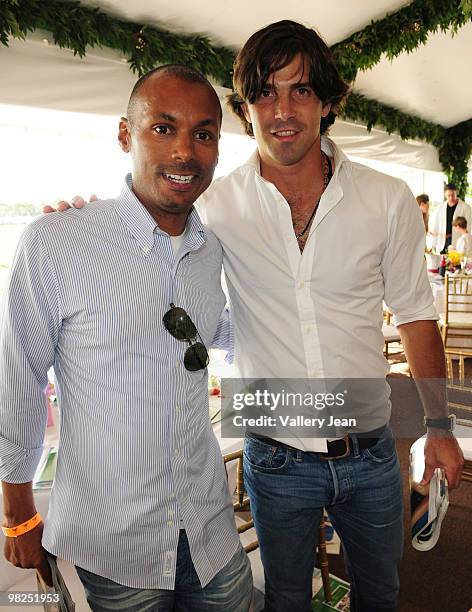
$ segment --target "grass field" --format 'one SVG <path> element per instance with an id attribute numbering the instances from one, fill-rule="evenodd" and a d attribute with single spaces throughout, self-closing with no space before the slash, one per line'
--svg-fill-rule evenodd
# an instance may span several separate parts
<path id="1" fill-rule="evenodd" d="M 20 224 L 16 225 L 0 225 L 0 296 L 3 292 L 8 274 L 8 270 L 12 260 L 19 237 L 25 226 L 25 224 Z"/>

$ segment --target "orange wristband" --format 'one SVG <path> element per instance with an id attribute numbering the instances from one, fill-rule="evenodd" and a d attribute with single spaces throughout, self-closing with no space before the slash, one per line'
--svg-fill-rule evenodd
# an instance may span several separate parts
<path id="1" fill-rule="evenodd" d="M 2 531 L 6 537 L 14 538 L 22 535 L 35 528 L 42 520 L 41 515 L 37 512 L 35 515 L 23 523 L 11 528 L 2 526 Z"/>

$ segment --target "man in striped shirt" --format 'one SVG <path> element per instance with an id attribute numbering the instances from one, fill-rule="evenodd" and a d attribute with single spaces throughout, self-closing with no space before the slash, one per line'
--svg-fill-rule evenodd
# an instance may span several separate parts
<path id="1" fill-rule="evenodd" d="M 132 154 L 133 168 L 118 198 L 96 202 L 85 209 L 38 218 L 25 230 L 17 250 L 5 299 L 0 339 L 0 475 L 3 487 L 6 558 L 19 567 L 35 567 L 51 582 L 44 549 L 75 564 L 93 610 L 133 609 L 247 611 L 252 591 L 250 567 L 237 535 L 221 454 L 208 417 L 207 362 L 206 346 L 228 346 L 230 333 L 220 281 L 222 250 L 215 236 L 203 226 L 192 204 L 209 185 L 217 162 L 221 109 L 214 89 L 198 72 L 177 65 L 158 68 L 139 79 L 131 95 L 127 116 L 120 121 L 119 141 L 123 150 Z M 45 528 L 33 504 L 32 481 L 41 453 L 46 422 L 45 392 L 48 369 L 54 366 L 61 412 L 60 443 L 56 475 Z"/>

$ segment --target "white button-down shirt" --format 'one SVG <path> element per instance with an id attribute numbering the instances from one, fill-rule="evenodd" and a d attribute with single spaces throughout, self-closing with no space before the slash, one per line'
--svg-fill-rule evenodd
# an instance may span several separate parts
<path id="1" fill-rule="evenodd" d="M 389 366 L 383 354 L 382 305 L 383 299 L 393 313 L 396 325 L 418 320 L 437 319 L 424 259 L 424 227 L 417 203 L 405 182 L 350 161 L 328 138 L 322 138 L 322 148 L 334 160 L 335 172 L 319 203 L 303 253 L 299 248 L 293 228 L 289 204 L 274 185 L 260 176 L 260 162 L 257 152 L 247 162 L 227 176 L 216 180 L 198 202 L 201 217 L 223 244 L 224 267 L 234 322 L 236 367 L 240 378 L 385 378 Z M 383 406 L 373 405 L 379 426 L 388 420 L 390 407 L 388 399 Z M 307 450 L 320 450 L 320 440 L 291 440 L 291 445 Z"/>

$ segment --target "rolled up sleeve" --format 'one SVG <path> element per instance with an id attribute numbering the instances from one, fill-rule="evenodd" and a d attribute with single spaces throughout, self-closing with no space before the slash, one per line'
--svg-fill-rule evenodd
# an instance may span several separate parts
<path id="1" fill-rule="evenodd" d="M 8 285 L 3 300 L 2 317 L 0 327 L 0 479 L 12 483 L 20 483 L 32 480 L 41 455 L 47 416 L 45 393 L 48 369 L 54 364 L 54 356 L 60 330 L 61 318 L 58 282 L 45 244 L 34 227 L 29 226 L 21 237 L 11 269 Z"/>
<path id="2" fill-rule="evenodd" d="M 213 348 L 228 351 L 225 360 L 228 363 L 232 363 L 234 356 L 234 328 L 232 323 L 231 314 L 228 308 L 225 308 L 222 313 L 210 348 Z"/>
<path id="3" fill-rule="evenodd" d="M 388 238 L 382 261 L 382 271 L 385 289 L 385 302 L 393 314 L 393 321 L 396 326 L 419 320 L 438 320 L 430 284 L 428 279 L 424 255 L 425 247 L 425 237 L 424 226 L 419 208 L 413 195 L 405 183 L 398 196 L 389 206 L 388 217 Z"/>

